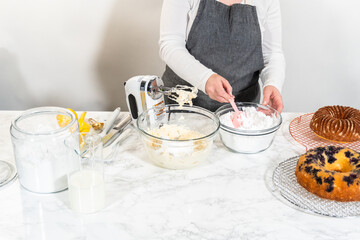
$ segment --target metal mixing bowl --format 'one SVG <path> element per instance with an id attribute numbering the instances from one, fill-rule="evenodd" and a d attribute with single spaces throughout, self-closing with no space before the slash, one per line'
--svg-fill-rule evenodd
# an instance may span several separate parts
<path id="1" fill-rule="evenodd" d="M 192 106 L 180 106 L 176 104 L 171 105 L 166 105 L 163 110 L 155 107 L 145 111 L 141 114 L 137 120 L 137 128 L 150 161 L 159 166 L 169 169 L 183 169 L 192 167 L 197 165 L 208 157 L 220 125 L 218 117 L 213 113 L 200 107 Z M 157 129 L 166 124 L 169 124 L 184 127 L 197 132 L 203 135 L 202 137 L 192 138 L 185 140 L 168 139 L 164 137 L 160 137 L 150 134 L 150 130 Z"/>
<path id="2" fill-rule="evenodd" d="M 220 122 L 220 136 L 223 143 L 226 147 L 236 152 L 241 153 L 257 153 L 265 150 L 270 147 L 271 143 L 272 143 L 277 130 L 279 129 L 282 123 L 282 118 L 281 114 L 274 109 L 270 107 L 255 103 L 245 102 L 237 102 L 236 105 L 241 112 L 244 107 L 255 107 L 257 111 L 262 111 L 265 115 L 270 116 L 276 119 L 274 126 L 266 129 L 253 130 L 249 130 L 239 129 L 227 126 Z M 216 114 L 219 118 L 226 113 L 234 111 L 230 104 L 226 104 L 219 108 L 216 112 Z"/>

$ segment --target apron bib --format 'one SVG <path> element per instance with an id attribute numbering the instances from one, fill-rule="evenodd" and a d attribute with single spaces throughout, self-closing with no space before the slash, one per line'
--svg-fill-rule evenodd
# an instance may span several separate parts
<path id="1" fill-rule="evenodd" d="M 229 6 L 215 0 L 201 0 L 197 14 L 188 36 L 186 47 L 190 54 L 192 55 L 205 66 L 211 69 L 216 73 L 228 80 L 233 89 L 233 93 L 237 102 L 258 102 L 260 99 L 259 75 L 264 66 L 262 50 L 261 33 L 255 6 L 240 4 L 236 4 Z M 211 111 L 215 111 L 224 104 L 211 99 L 200 90 L 197 98 L 193 100 L 194 105 L 202 107 Z M 179 84 L 184 85 L 193 86 L 179 77 L 172 69 L 167 66 L 162 77 L 165 86 L 169 87 L 173 87 Z M 169 99 L 166 99 L 166 103 L 175 103 Z"/>

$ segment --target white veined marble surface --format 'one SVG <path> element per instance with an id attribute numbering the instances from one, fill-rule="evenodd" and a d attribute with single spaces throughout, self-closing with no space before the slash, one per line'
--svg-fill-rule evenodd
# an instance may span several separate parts
<path id="1" fill-rule="evenodd" d="M 157 167 L 149 163 L 136 131 L 132 129 L 132 135 L 124 140 L 119 147 L 115 158 L 107 164 L 105 169 L 107 200 L 107 207 L 98 213 L 85 215 L 77 214 L 71 211 L 68 206 L 68 190 L 55 194 L 35 194 L 21 188 L 18 180 L 0 190 L 0 239 L 34 239 L 38 240 L 69 239 L 89 240 L 96 239 L 142 239 L 185 240 L 276 239 L 315 239 L 320 240 L 339 239 L 360 239 L 360 218 L 348 218 L 340 219 L 320 216 L 299 211 L 280 201 L 268 190 L 265 175 L 270 167 L 288 158 L 302 153 L 306 150 L 291 138 L 288 129 L 289 121 L 301 114 L 283 113 L 283 125 L 278 131 L 272 146 L 262 153 L 248 155 L 232 153 L 223 146 L 218 136 L 211 155 L 207 161 L 195 168 L 186 170 L 168 170 Z M 12 148 L 9 130 L 11 120 L 20 112 L 0 112 L 0 157 L 13 162 Z M 106 119 L 110 112 L 92 112 L 87 115 Z"/>

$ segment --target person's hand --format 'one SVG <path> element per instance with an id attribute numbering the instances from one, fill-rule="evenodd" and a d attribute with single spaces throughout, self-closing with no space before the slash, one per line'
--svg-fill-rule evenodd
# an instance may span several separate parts
<path id="1" fill-rule="evenodd" d="M 283 104 L 282 97 L 279 91 L 276 87 L 269 85 L 263 89 L 263 105 L 268 105 L 273 108 L 277 110 L 280 114 L 281 113 L 284 107 Z"/>
<path id="2" fill-rule="evenodd" d="M 205 90 L 207 94 L 208 94 L 210 98 L 219 102 L 224 103 L 229 102 L 229 99 L 234 98 L 233 94 L 232 96 L 232 88 L 228 81 L 224 78 L 217 74 L 213 74 L 207 81 L 205 86 Z"/>

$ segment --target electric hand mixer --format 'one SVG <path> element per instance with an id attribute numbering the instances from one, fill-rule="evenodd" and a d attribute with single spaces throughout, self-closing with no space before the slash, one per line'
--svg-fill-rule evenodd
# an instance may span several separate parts
<path id="1" fill-rule="evenodd" d="M 125 87 L 126 99 L 129 110 L 134 122 L 142 112 L 153 107 L 157 107 L 157 112 L 156 116 L 159 116 L 164 110 L 165 103 L 164 100 L 164 95 L 167 95 L 170 100 L 179 101 L 179 93 L 183 91 L 194 93 L 196 97 L 197 89 L 193 87 L 182 85 L 178 85 L 175 87 L 171 88 L 163 86 L 163 82 L 160 77 L 148 75 L 142 75 L 140 76 L 136 76 L 131 78 L 124 83 Z M 194 95 L 183 95 L 181 101 L 186 102 L 191 101 Z"/>

